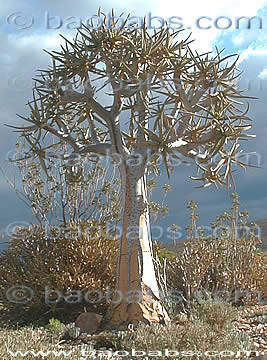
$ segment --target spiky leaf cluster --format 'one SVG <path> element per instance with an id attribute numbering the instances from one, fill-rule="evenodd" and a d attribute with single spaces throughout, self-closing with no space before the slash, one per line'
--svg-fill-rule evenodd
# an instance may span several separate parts
<path id="1" fill-rule="evenodd" d="M 29 143 L 32 152 L 38 155 L 45 170 L 45 151 L 51 146 L 47 135 L 55 136 L 60 143 L 69 145 L 74 153 L 86 154 L 90 153 L 103 154 L 117 152 L 125 159 L 137 153 L 141 154 L 146 162 L 148 153 L 162 155 L 168 175 L 173 168 L 174 157 L 192 159 L 201 175 L 191 178 L 203 181 L 203 186 L 214 184 L 228 185 L 232 178 L 232 167 L 237 164 L 245 168 L 249 166 L 240 160 L 239 141 L 253 135 L 244 133 L 252 127 L 246 121 L 251 120 L 247 117 L 248 107 L 244 110 L 241 99 L 246 98 L 238 88 L 236 81 L 240 75 L 236 67 L 237 58 L 230 56 L 223 57 L 221 52 L 216 48 L 215 54 L 193 52 L 190 46 L 191 39 L 183 37 L 183 30 L 173 31 L 166 26 L 153 32 L 149 31 L 144 20 L 144 26 L 140 28 L 126 26 L 127 19 L 121 27 L 114 19 L 112 26 L 108 26 L 106 15 L 99 11 L 98 16 L 103 16 L 103 26 L 97 30 L 92 27 L 83 27 L 72 41 L 63 37 L 65 44 L 61 46 L 61 51 L 51 51 L 52 67 L 40 73 L 33 91 L 33 101 L 29 103 L 30 116 L 23 119 L 31 124 L 27 127 L 17 128 Z M 158 175 L 160 167 L 155 159 L 148 165 Z"/>

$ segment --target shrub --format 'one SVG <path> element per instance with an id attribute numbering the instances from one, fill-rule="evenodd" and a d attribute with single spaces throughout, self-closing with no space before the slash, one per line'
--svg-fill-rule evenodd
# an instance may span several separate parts
<path id="1" fill-rule="evenodd" d="M 200 304 L 194 302 L 193 306 L 193 310 L 191 316 L 192 320 L 197 319 L 203 320 L 203 321 L 211 326 L 213 330 L 217 331 L 217 332 L 225 328 L 231 328 L 231 321 L 234 320 L 237 315 L 237 311 L 231 304 L 219 303 L 210 298 L 208 299 L 202 299 Z"/>
<path id="2" fill-rule="evenodd" d="M 0 280 L 1 300 L 4 312 L 20 316 L 29 312 L 32 319 L 34 313 L 40 315 L 46 313 L 48 317 L 52 314 L 57 314 L 57 318 L 72 317 L 86 307 L 92 311 L 104 312 L 107 306 L 106 287 L 113 289 L 115 284 L 118 242 L 115 236 L 111 234 L 103 223 L 96 221 L 80 221 L 76 224 L 69 222 L 67 227 L 51 227 L 49 233 L 41 225 L 34 225 L 30 228 L 21 228 L 12 236 L 9 248 L 3 252 L 0 258 Z M 25 288 L 19 292 L 18 286 L 25 286 L 31 289 L 33 296 L 28 302 L 22 304 Z M 90 292 L 95 290 L 103 295 L 103 300 L 99 301 L 99 294 Z M 58 291 L 64 298 L 58 301 L 59 297 L 53 290 Z M 51 289 L 51 296 L 47 295 Z"/>
<path id="3" fill-rule="evenodd" d="M 45 167 L 43 162 L 31 159 L 28 157 L 27 141 L 22 139 L 16 145 L 16 156 L 10 161 L 16 164 L 20 174 L 23 193 L 16 186 L 17 180 L 13 185 L 11 180 L 3 173 L 9 183 L 20 197 L 31 207 L 33 214 L 40 224 L 51 224 L 51 218 L 54 225 L 61 221 L 66 227 L 67 221 L 74 221 L 75 223 L 79 220 L 95 219 L 101 221 L 117 221 L 120 217 L 120 180 L 117 175 L 118 171 L 114 164 L 106 164 L 104 168 L 100 161 L 97 162 L 94 155 L 76 159 L 70 155 L 65 143 L 55 144 L 48 150 L 44 151 L 47 167 Z"/>
<path id="4" fill-rule="evenodd" d="M 248 217 L 247 213 L 240 213 L 237 194 L 233 194 L 233 211 L 231 215 L 226 213 L 222 216 L 219 216 L 213 226 L 219 228 L 220 232 L 215 236 L 207 236 L 197 228 L 196 221 L 198 215 L 194 212 L 197 207 L 196 202 L 190 201 L 188 207 L 192 210 L 191 219 L 191 225 L 187 228 L 189 233 L 189 240 L 184 243 L 183 250 L 177 253 L 175 257 L 170 257 L 159 245 L 156 249 L 155 255 L 156 261 L 156 267 L 159 274 L 158 276 L 161 282 L 161 288 L 165 294 L 169 293 L 174 290 L 181 293 L 180 300 L 173 304 L 169 298 L 165 299 L 167 308 L 171 307 L 173 312 L 180 310 L 180 306 L 186 304 L 190 307 L 194 299 L 198 299 L 198 294 L 208 294 L 219 302 L 226 302 L 239 305 L 244 304 L 254 304 L 258 302 L 263 302 L 264 296 L 266 297 L 266 291 L 264 281 L 264 275 L 266 272 L 266 254 L 263 253 L 256 247 L 260 241 L 252 227 L 248 235 L 241 230 L 245 228 L 247 222 L 242 222 L 243 228 L 237 220 L 243 217 Z M 226 223 L 230 220 L 230 226 Z"/>
<path id="5" fill-rule="evenodd" d="M 248 351 L 253 348 L 253 344 L 248 335 L 238 333 L 231 328 L 231 322 L 235 317 L 235 310 L 228 304 L 218 304 L 212 303 L 205 305 L 199 307 L 193 306 L 191 315 L 182 327 L 173 322 L 167 326 L 163 326 L 159 324 L 146 325 L 141 323 L 136 330 L 126 334 L 120 338 L 119 348 L 124 350 L 135 349 L 149 353 L 152 358 L 171 359 L 184 359 L 186 355 L 191 359 L 205 359 L 210 357 L 204 353 L 208 351 L 218 352 L 216 358 L 224 358 L 218 354 L 226 350 L 236 352 L 239 350 Z M 221 310 L 223 312 L 219 316 L 220 326 L 216 326 L 214 316 L 219 314 Z M 247 356 L 241 353 L 239 359 L 247 359 Z M 165 354 L 165 348 L 170 351 L 169 357 Z M 155 355 L 155 351 L 160 351 L 163 353 Z M 205 315 L 202 314 L 201 309 L 205 310 Z M 175 356 L 174 350 L 177 352 Z"/>
<path id="6" fill-rule="evenodd" d="M 60 322 L 60 320 L 54 318 L 50 318 L 52 319 L 49 319 L 49 321 L 46 327 L 48 329 L 60 329 L 65 326 Z"/>

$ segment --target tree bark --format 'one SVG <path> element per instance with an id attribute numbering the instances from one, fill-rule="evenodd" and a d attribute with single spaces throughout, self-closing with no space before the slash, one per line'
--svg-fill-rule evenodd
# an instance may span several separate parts
<path id="1" fill-rule="evenodd" d="M 127 323 L 133 320 L 138 320 L 152 322 L 166 322 L 170 320 L 166 310 L 160 302 L 160 297 L 154 267 L 152 256 L 152 245 L 147 197 L 146 178 L 146 169 L 144 164 L 132 166 L 134 164 L 129 165 L 124 161 L 120 166 L 120 171 L 122 183 L 123 205 L 122 234 L 120 242 L 118 261 L 116 290 L 108 310 L 106 317 L 111 323 L 116 324 Z"/>

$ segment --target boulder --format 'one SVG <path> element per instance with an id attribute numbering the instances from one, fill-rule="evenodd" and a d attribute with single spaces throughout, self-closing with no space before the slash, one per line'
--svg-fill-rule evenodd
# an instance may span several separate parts
<path id="1" fill-rule="evenodd" d="M 84 312 L 79 315 L 75 322 L 75 326 L 80 328 L 81 332 L 90 333 L 94 333 L 98 329 L 103 318 L 103 316 L 101 315 L 90 312 Z"/>

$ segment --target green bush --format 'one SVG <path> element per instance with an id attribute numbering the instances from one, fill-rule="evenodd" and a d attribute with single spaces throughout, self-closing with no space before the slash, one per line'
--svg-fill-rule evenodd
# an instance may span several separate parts
<path id="1" fill-rule="evenodd" d="M 52 319 L 49 319 L 49 321 L 46 327 L 48 329 L 60 329 L 65 326 L 64 325 L 64 324 L 61 323 L 60 320 L 54 318 L 50 318 Z"/>

